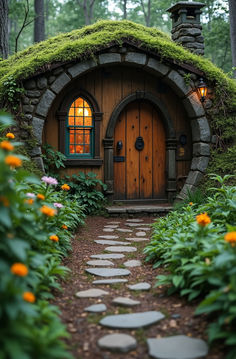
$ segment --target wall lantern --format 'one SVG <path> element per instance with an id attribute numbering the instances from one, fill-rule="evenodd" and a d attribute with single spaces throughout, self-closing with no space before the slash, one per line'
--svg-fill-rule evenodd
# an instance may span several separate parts
<path id="1" fill-rule="evenodd" d="M 199 81 L 198 90 L 200 97 L 200 101 L 203 102 L 205 101 L 207 93 L 207 87 L 202 78 L 200 78 Z"/>

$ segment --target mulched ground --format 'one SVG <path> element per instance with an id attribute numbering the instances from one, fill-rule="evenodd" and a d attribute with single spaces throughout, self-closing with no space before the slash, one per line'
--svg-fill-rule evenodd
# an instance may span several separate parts
<path id="1" fill-rule="evenodd" d="M 71 335 L 70 339 L 66 340 L 70 350 L 76 359 L 134 359 L 149 359 L 146 342 L 146 338 L 156 338 L 182 334 L 207 340 L 206 334 L 207 320 L 204 316 L 193 316 L 197 303 L 189 303 L 178 295 L 166 296 L 164 288 L 155 288 L 145 292 L 134 292 L 129 290 L 124 283 L 112 285 L 92 286 L 92 280 L 103 278 L 85 274 L 86 262 L 90 259 L 90 255 L 102 253 L 105 247 L 93 242 L 100 235 L 111 235 L 115 234 L 122 238 L 128 237 L 126 233 L 115 232 L 109 233 L 103 232 L 103 227 L 110 221 L 120 221 L 120 227 L 124 229 L 125 218 L 87 217 L 85 226 L 80 228 L 73 242 L 73 252 L 63 263 L 71 269 L 71 274 L 66 280 L 61 282 L 62 292 L 56 293 L 54 304 L 58 305 L 61 311 L 61 318 Z M 165 319 L 145 329 L 131 330 L 112 330 L 101 326 L 97 323 L 103 316 L 111 314 L 122 314 L 132 312 L 150 311 L 157 310 L 166 315 Z M 129 284 L 146 281 L 154 286 L 156 276 L 161 273 L 163 269 L 153 269 L 151 264 L 144 264 L 144 256 L 142 251 L 146 243 L 141 242 L 133 244 L 138 248 L 137 252 L 125 254 L 125 258 L 112 260 L 119 267 L 123 267 L 122 263 L 128 259 L 139 259 L 143 261 L 142 267 L 130 268 Z M 119 332 L 130 334 L 136 337 L 138 344 L 137 349 L 125 354 L 112 353 L 100 350 L 95 342 L 105 334 Z M 77 291 L 86 290 L 93 287 L 104 289 L 110 293 L 102 298 L 87 298 L 79 299 L 74 296 Z M 119 307 L 112 305 L 112 299 L 118 296 L 128 296 L 134 299 L 140 300 L 142 304 L 133 308 Z M 107 307 L 106 314 L 95 314 L 84 312 L 84 307 L 103 302 Z M 222 359 L 226 356 L 223 349 L 219 346 L 214 346 L 207 357 L 209 359 Z M 153 223 L 153 217 L 138 217 L 143 219 L 145 223 Z M 181 318 L 175 319 L 171 318 L 172 314 L 179 314 Z"/>

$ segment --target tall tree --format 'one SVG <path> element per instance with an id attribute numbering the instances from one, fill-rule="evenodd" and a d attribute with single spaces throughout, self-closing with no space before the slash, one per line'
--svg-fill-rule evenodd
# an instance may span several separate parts
<path id="1" fill-rule="evenodd" d="M 1 0 L 0 3 L 0 56 L 4 59 L 6 59 L 8 56 L 8 0 Z"/>
<path id="2" fill-rule="evenodd" d="M 127 19 L 127 0 L 123 0 L 123 19 Z"/>
<path id="3" fill-rule="evenodd" d="M 44 0 L 34 0 L 35 17 L 34 22 L 34 42 L 39 42 L 44 40 L 45 38 L 45 30 L 44 11 Z"/>
<path id="4" fill-rule="evenodd" d="M 85 20 L 85 25 L 88 25 L 92 23 L 93 14 L 93 10 L 94 6 L 96 0 L 77 0 L 78 3 L 80 7 L 83 12 Z"/>
<path id="5" fill-rule="evenodd" d="M 140 0 L 140 3 L 142 7 L 144 15 L 145 21 L 146 26 L 149 27 L 150 27 L 151 13 L 151 0 L 147 0 L 146 4 L 144 0 Z"/>
<path id="6" fill-rule="evenodd" d="M 230 27 L 230 34 L 231 42 L 232 60 L 232 64 L 234 68 L 234 78 L 236 78 L 236 0 L 229 0 L 229 9 Z"/>

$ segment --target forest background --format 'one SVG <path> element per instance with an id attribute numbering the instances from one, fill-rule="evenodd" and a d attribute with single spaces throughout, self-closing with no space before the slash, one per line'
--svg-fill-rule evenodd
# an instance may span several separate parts
<path id="1" fill-rule="evenodd" d="M 63 32 L 68 32 L 80 28 L 85 25 L 91 24 L 101 19 L 110 19 L 117 20 L 126 19 L 152 27 L 157 27 L 170 34 L 171 28 L 171 19 L 166 9 L 178 1 L 175 0 L 1 0 L 0 5 L 0 56 L 4 58 L 17 52 L 24 49 L 34 43 L 56 35 Z M 231 3 L 236 3 L 235 0 L 223 1 L 225 0 L 204 0 L 205 5 L 202 17 L 203 33 L 205 40 L 205 56 L 231 76 L 233 75 L 232 69 L 236 66 L 232 52 L 232 36 L 236 36 L 234 28 L 236 23 L 236 18 L 232 17 L 233 11 Z M 4 36 L 4 22 L 6 32 Z M 231 24 L 231 37 L 230 34 L 230 22 Z"/>

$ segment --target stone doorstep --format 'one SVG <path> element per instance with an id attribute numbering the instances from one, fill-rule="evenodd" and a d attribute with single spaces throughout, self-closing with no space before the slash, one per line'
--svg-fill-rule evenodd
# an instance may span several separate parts
<path id="1" fill-rule="evenodd" d="M 129 206 L 131 205 L 127 206 L 114 206 L 106 207 L 108 214 L 135 214 L 148 213 L 159 214 L 163 214 L 167 213 L 173 209 L 173 207 L 171 206 L 150 205 L 137 205 Z"/>

